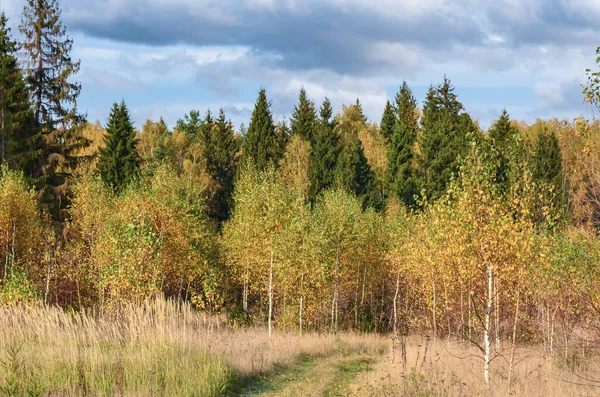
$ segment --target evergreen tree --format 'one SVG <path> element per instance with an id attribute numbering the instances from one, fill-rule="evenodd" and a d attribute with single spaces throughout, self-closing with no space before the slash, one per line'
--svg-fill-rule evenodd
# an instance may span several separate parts
<path id="1" fill-rule="evenodd" d="M 494 151 L 493 156 L 496 163 L 496 183 L 500 185 L 506 185 L 508 182 L 509 158 L 509 153 L 512 139 L 517 132 L 516 128 L 511 124 L 508 112 L 504 109 L 498 120 L 495 121 L 488 131 L 488 138 L 490 141 L 491 147 Z"/>
<path id="2" fill-rule="evenodd" d="M 379 208 L 381 203 L 379 196 L 375 191 L 375 176 L 368 163 L 361 141 L 355 137 L 347 137 L 341 149 L 337 162 L 335 173 L 335 180 L 338 186 L 350 193 L 352 193 L 362 200 L 364 207 L 370 206 L 375 208 Z"/>
<path id="3" fill-rule="evenodd" d="M 56 0 L 27 0 L 24 10 L 20 29 L 26 39 L 23 45 L 27 58 L 28 70 L 27 81 L 32 99 L 35 118 L 38 123 L 44 127 L 45 133 L 49 133 L 57 129 L 58 124 L 65 127 L 78 123 L 79 118 L 76 109 L 76 102 L 81 90 L 81 84 L 69 82 L 70 78 L 79 72 L 81 62 L 72 60 L 70 54 L 73 42 L 66 34 L 66 30 L 60 19 L 61 11 Z"/>
<path id="4" fill-rule="evenodd" d="M 104 140 L 104 146 L 100 151 L 98 167 L 101 176 L 104 182 L 116 191 L 118 191 L 134 180 L 138 174 L 138 169 L 140 161 L 136 146 L 136 133 L 133 127 L 128 110 L 124 101 L 119 104 L 115 103 L 111 110 L 106 128 L 107 133 Z"/>
<path id="5" fill-rule="evenodd" d="M 250 124 L 244 137 L 243 146 L 243 156 L 242 161 L 245 165 L 249 161 L 253 162 L 259 170 L 265 170 L 269 163 L 277 164 L 283 153 L 283 148 L 282 144 L 285 140 L 286 133 L 280 128 L 276 130 L 273 120 L 270 108 L 270 102 L 267 100 L 266 91 L 263 87 L 259 93 L 251 118 Z"/>
<path id="6" fill-rule="evenodd" d="M 179 119 L 176 124 L 175 129 L 183 133 L 188 140 L 192 143 L 196 143 L 201 139 L 203 121 L 204 123 L 207 119 L 212 124 L 212 118 L 209 110 L 206 116 L 204 122 L 201 117 L 200 112 L 196 110 L 192 110 L 187 114 L 185 115 L 183 119 Z"/>
<path id="7" fill-rule="evenodd" d="M 532 176 L 534 180 L 551 186 L 554 190 L 557 199 L 556 203 L 558 204 L 562 198 L 562 181 L 563 177 L 562 168 L 562 157 L 558 139 L 555 133 L 547 131 L 545 128 L 540 128 L 536 136 L 533 148 L 531 159 Z"/>
<path id="8" fill-rule="evenodd" d="M 66 35 L 66 29 L 60 20 L 61 11 L 56 0 L 27 0 L 23 12 L 20 30 L 25 38 L 22 44 L 25 61 L 25 74 L 36 125 L 40 127 L 41 133 L 40 145 L 41 153 L 33 174 L 43 207 L 47 207 L 55 220 L 60 221 L 64 220 L 65 210 L 68 204 L 71 177 L 81 160 L 90 160 L 87 156 L 78 156 L 91 143 L 83 134 L 82 122 L 83 118 L 77 111 L 77 99 L 81 91 L 81 85 L 70 79 L 79 72 L 81 62 L 72 60 L 71 53 L 73 41 Z"/>
<path id="9" fill-rule="evenodd" d="M 310 200 L 314 203 L 321 192 L 333 186 L 335 175 L 335 171 L 339 149 L 339 135 L 335 129 L 336 123 L 333 117 L 333 112 L 330 101 L 326 98 L 321 106 L 319 120 L 315 130 L 314 141 L 311 152 L 311 163 L 309 171 L 310 184 L 309 193 Z"/>
<path id="10" fill-rule="evenodd" d="M 396 111 L 391 103 L 388 98 L 385 106 L 382 118 L 380 127 L 382 135 L 384 136 L 387 142 L 390 142 L 393 131 L 397 121 Z"/>
<path id="11" fill-rule="evenodd" d="M 389 138 L 388 155 L 388 168 L 386 176 L 386 180 L 387 190 L 405 203 L 407 206 L 412 207 L 415 203 L 415 195 L 418 194 L 414 164 L 414 148 L 419 128 L 418 123 L 417 102 L 405 81 L 396 96 L 396 108 L 397 116 L 393 116 L 396 120 Z"/>
<path id="12" fill-rule="evenodd" d="M 444 78 L 443 84 L 430 87 L 424 105 L 422 119 L 422 132 L 418 140 L 420 153 L 417 159 L 420 187 L 425 190 L 426 195 L 430 201 L 434 201 L 444 193 L 453 174 L 458 172 L 461 158 L 467 150 L 467 136 L 474 131 L 475 127 L 469 115 L 463 112 L 463 105 L 458 100 L 453 87 L 448 79 Z"/>
<path id="13" fill-rule="evenodd" d="M 346 108 L 340 118 L 337 127 L 340 131 L 341 148 L 337 160 L 335 172 L 335 180 L 338 186 L 349 192 L 353 193 L 363 201 L 365 207 L 370 206 L 381 209 L 382 201 L 377 193 L 375 183 L 375 176 L 371 168 L 365 155 L 363 146 L 358 134 L 360 129 L 367 128 L 366 123 L 366 118 L 357 99 L 356 104 Z"/>
<path id="14" fill-rule="evenodd" d="M 226 117 L 224 110 L 222 108 L 217 119 L 209 122 L 207 117 L 203 125 L 203 129 L 207 128 L 210 123 L 212 126 L 210 132 L 207 130 L 208 135 L 206 152 L 207 168 L 209 173 L 213 179 L 218 185 L 218 189 L 215 193 L 214 200 L 215 203 L 212 216 L 217 222 L 222 222 L 228 219 L 232 205 L 232 197 L 234 189 L 234 180 L 237 170 L 237 156 L 240 145 L 239 137 L 235 135 L 232 123 Z"/>
<path id="15" fill-rule="evenodd" d="M 7 25 L 8 20 L 3 12 L 0 16 L 0 165 L 7 163 L 13 168 L 23 170 L 27 176 L 32 176 L 34 164 L 40 154 L 39 147 L 39 140 L 40 136 L 39 129 L 35 127 L 28 94 L 22 74 L 18 66 L 17 59 L 18 44 L 10 37 L 10 29 Z"/>
<path id="16" fill-rule="evenodd" d="M 488 132 L 489 138 L 495 141 L 497 145 L 505 146 L 512 138 L 517 132 L 516 128 L 511 124 L 510 120 L 510 116 L 505 108 L 497 121 L 496 120 L 490 128 Z"/>
<path id="17" fill-rule="evenodd" d="M 306 91 L 302 88 L 299 95 L 299 101 L 294 110 L 291 120 L 291 135 L 298 135 L 306 141 L 312 144 L 314 143 L 314 136 L 317 123 L 317 118 L 314 103 L 308 99 Z"/>

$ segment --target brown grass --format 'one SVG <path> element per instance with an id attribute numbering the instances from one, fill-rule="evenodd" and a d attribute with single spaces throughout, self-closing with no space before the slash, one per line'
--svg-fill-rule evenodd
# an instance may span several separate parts
<path id="1" fill-rule="evenodd" d="M 264 329 L 229 330 L 221 319 L 207 317 L 194 311 L 191 307 L 158 300 L 136 306 L 124 306 L 117 316 L 93 313 L 74 314 L 55 308 L 33 307 L 26 308 L 0 307 L 0 395 L 139 395 L 208 396 L 221 395 L 237 378 L 267 374 L 273 370 L 274 364 L 293 365 L 299 356 L 323 357 L 335 354 L 344 355 L 360 352 L 380 351 L 386 347 L 381 339 L 373 336 L 347 335 L 334 336 L 313 334 L 304 336 L 278 332 L 269 340 Z"/>
<path id="2" fill-rule="evenodd" d="M 441 341 L 433 342 L 423 338 L 412 337 L 406 339 L 406 361 L 402 356 L 402 350 L 399 343 L 392 347 L 386 359 L 377 364 L 374 371 L 360 374 L 352 394 L 358 396 L 490 396 L 483 378 L 483 368 L 481 354 L 476 348 L 462 342 L 450 341 Z M 600 360 L 588 352 L 585 359 L 577 352 L 578 359 L 567 361 L 556 358 L 552 361 L 545 359 L 543 348 L 529 347 L 520 347 L 516 349 L 514 371 L 509 388 L 508 379 L 510 353 L 507 349 L 492 362 L 492 390 L 494 396 L 529 396 L 533 397 L 590 396 L 600 395 Z"/>

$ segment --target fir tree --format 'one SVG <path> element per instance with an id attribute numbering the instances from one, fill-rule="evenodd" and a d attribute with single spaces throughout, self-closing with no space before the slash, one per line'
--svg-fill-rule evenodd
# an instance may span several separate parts
<path id="1" fill-rule="evenodd" d="M 448 79 L 444 78 L 443 84 L 430 87 L 424 105 L 422 119 L 422 132 L 418 140 L 420 153 L 417 159 L 420 186 L 430 201 L 434 201 L 444 193 L 453 174 L 458 172 L 461 158 L 467 150 L 467 137 L 475 128 L 469 115 L 463 112 L 463 105 L 458 100 L 453 87 Z"/>
<path id="2" fill-rule="evenodd" d="M 232 124 L 226 117 L 224 110 L 221 109 L 218 118 L 213 121 L 210 119 L 211 128 L 207 141 L 207 148 L 206 152 L 208 172 L 219 187 L 214 198 L 215 203 L 212 217 L 219 222 L 223 222 L 229 218 L 230 212 L 232 205 L 232 198 L 234 187 L 234 179 L 237 169 L 237 156 L 240 144 L 238 137 L 235 135 Z M 206 118 L 202 128 L 207 128 L 210 122 Z"/>
<path id="3" fill-rule="evenodd" d="M 531 157 L 532 169 L 532 175 L 533 179 L 539 182 L 551 185 L 553 187 L 557 197 L 562 197 L 562 180 L 563 176 L 562 169 L 562 157 L 558 139 L 555 133 L 550 132 L 541 127 L 536 136 L 533 148 L 533 152 Z"/>
<path id="4" fill-rule="evenodd" d="M 83 134 L 82 122 L 83 118 L 77 111 L 77 99 L 81 91 L 81 84 L 72 81 L 72 77 L 79 72 L 81 62 L 72 60 L 71 53 L 73 42 L 66 34 L 66 29 L 60 18 L 61 11 L 56 0 L 27 0 L 24 8 L 20 29 L 24 37 L 22 47 L 24 51 L 26 80 L 34 113 L 34 120 L 41 130 L 41 159 L 36 163 L 33 175 L 40 192 L 42 206 L 48 208 L 55 220 L 62 221 L 68 204 L 71 177 L 79 162 L 88 158 L 78 156 L 82 149 L 88 146 L 90 142 Z"/>
<path id="5" fill-rule="evenodd" d="M 320 115 L 314 136 L 314 141 L 311 152 L 311 164 L 309 170 L 309 176 L 310 182 L 309 195 L 310 201 L 314 203 L 321 192 L 333 186 L 335 175 L 335 171 L 339 149 L 339 135 L 335 129 L 336 124 L 333 118 L 333 112 L 330 101 L 326 98 L 323 103 L 320 110 Z"/>
<path id="6" fill-rule="evenodd" d="M 192 110 L 187 114 L 185 115 L 183 119 L 179 119 L 175 125 L 175 129 L 183 133 L 188 140 L 192 143 L 197 143 L 200 139 L 204 139 L 201 135 L 203 131 L 202 129 L 203 121 L 201 117 L 200 112 L 196 110 Z M 205 118 L 212 122 L 212 118 L 209 111 Z"/>
<path id="7" fill-rule="evenodd" d="M 18 44 L 10 37 L 10 29 L 7 25 L 8 20 L 3 12 L 0 16 L 0 165 L 8 163 L 11 168 L 23 170 L 28 177 L 33 175 L 33 167 L 40 154 L 39 145 L 40 134 L 39 129 L 35 127 L 28 94 L 23 76 L 18 66 L 17 58 Z"/>
<path id="8" fill-rule="evenodd" d="M 115 103 L 111 110 L 106 128 L 106 133 L 104 141 L 104 146 L 100 151 L 98 167 L 101 176 L 104 182 L 117 192 L 130 183 L 137 177 L 140 160 L 136 147 L 136 133 L 133 127 L 128 110 L 124 101 L 120 104 Z"/>
<path id="9" fill-rule="evenodd" d="M 294 110 L 291 120 L 291 135 L 298 135 L 306 141 L 312 144 L 314 143 L 314 137 L 317 124 L 317 118 L 314 103 L 308 99 L 306 91 L 302 88 L 299 95 L 299 101 Z"/>
<path id="10" fill-rule="evenodd" d="M 375 191 L 375 176 L 366 159 L 361 141 L 355 137 L 347 137 L 342 147 L 338 157 L 335 172 L 335 180 L 338 186 L 350 193 L 355 194 L 358 198 L 362 200 L 364 207 L 370 206 L 375 208 L 379 208 L 381 203 L 379 196 Z"/>
<path id="11" fill-rule="evenodd" d="M 283 148 L 282 143 L 286 140 L 285 133 L 281 128 L 276 130 L 273 120 L 270 108 L 270 102 L 267 100 L 266 91 L 263 87 L 259 93 L 251 118 L 250 124 L 244 137 L 243 146 L 243 155 L 242 162 L 246 164 L 249 161 L 253 162 L 258 170 L 265 170 L 269 163 L 277 164 L 283 153 Z"/>
<path id="12" fill-rule="evenodd" d="M 388 168 L 386 176 L 386 182 L 387 190 L 405 203 L 407 206 L 412 207 L 415 203 L 415 195 L 418 193 L 414 165 L 414 147 L 418 132 L 418 123 L 417 102 L 405 81 L 396 96 L 396 108 L 397 116 L 393 116 L 396 122 L 393 126 L 391 136 L 389 137 L 388 156 Z"/>
<path id="13" fill-rule="evenodd" d="M 512 139 L 517 132 L 516 128 L 511 124 L 508 112 L 504 109 L 498 120 L 495 121 L 488 131 L 488 138 L 494 153 L 493 154 L 496 170 L 496 182 L 498 185 L 506 187 L 508 182 L 509 160 L 509 153 Z"/>
<path id="14" fill-rule="evenodd" d="M 387 100 L 384 110 L 382 118 L 380 127 L 382 135 L 384 136 L 387 142 L 390 142 L 394 127 L 395 127 L 397 120 L 396 112 L 393 106 L 389 100 Z"/>
<path id="15" fill-rule="evenodd" d="M 60 19 L 61 11 L 56 0 L 27 0 L 23 13 L 22 23 L 20 29 L 25 37 L 23 47 L 27 56 L 28 66 L 27 82 L 31 93 L 35 118 L 38 123 L 43 126 L 46 134 L 56 130 L 58 125 L 66 127 L 76 124 L 80 118 L 76 110 L 76 102 L 81 90 L 80 84 L 69 82 L 70 78 L 79 72 L 81 62 L 72 60 L 70 54 L 73 42 L 66 34 L 66 30 Z"/>
<path id="16" fill-rule="evenodd" d="M 371 168 L 365 155 L 363 146 L 358 134 L 359 128 L 366 128 L 366 117 L 358 100 L 355 104 L 345 109 L 337 126 L 340 131 L 340 136 L 341 146 L 337 161 L 335 172 L 335 181 L 338 186 L 355 195 L 363 201 L 364 206 L 370 206 L 380 209 L 383 203 L 376 189 L 375 176 Z"/>

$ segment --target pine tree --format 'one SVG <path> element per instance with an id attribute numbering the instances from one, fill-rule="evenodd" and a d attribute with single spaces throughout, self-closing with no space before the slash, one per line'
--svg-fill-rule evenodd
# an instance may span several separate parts
<path id="1" fill-rule="evenodd" d="M 265 170 L 269 163 L 277 164 L 283 153 L 283 148 L 282 143 L 286 140 L 285 132 L 280 128 L 276 130 L 270 109 L 270 102 L 267 100 L 266 91 L 263 87 L 259 93 L 251 118 L 250 124 L 244 137 L 243 146 L 243 156 L 242 161 L 245 165 L 249 161 L 253 162 L 259 170 Z"/>
<path id="2" fill-rule="evenodd" d="M 310 201 L 314 203 L 323 190 L 327 189 L 333 186 L 335 175 L 335 171 L 339 149 L 339 135 L 335 129 L 336 123 L 333 117 L 333 112 L 330 101 L 326 98 L 323 103 L 320 110 L 320 115 L 317 126 L 315 130 L 314 141 L 311 152 L 311 163 L 309 171 L 310 183 L 309 194 Z"/>
<path id="3" fill-rule="evenodd" d="M 229 218 L 230 212 L 232 205 L 232 197 L 234 189 L 234 180 L 237 170 L 237 156 L 240 145 L 239 137 L 235 135 L 232 123 L 226 117 L 224 110 L 221 109 L 218 118 L 210 123 L 212 126 L 208 136 L 206 153 L 207 167 L 209 173 L 213 179 L 218 185 L 218 189 L 215 193 L 214 199 L 215 203 L 214 213 L 212 217 L 219 222 L 223 222 Z M 202 128 L 206 128 L 210 124 L 206 118 Z"/>
<path id="4" fill-rule="evenodd" d="M 434 201 L 444 193 L 452 176 L 458 172 L 461 159 L 467 149 L 467 136 L 476 129 L 469 115 L 463 112 L 463 105 L 458 100 L 453 87 L 448 79 L 444 78 L 443 84 L 430 87 L 424 105 L 422 119 L 422 132 L 418 140 L 420 152 L 417 161 L 419 171 L 420 187 L 425 190 L 426 195 L 430 201 Z"/>
<path id="5" fill-rule="evenodd" d="M 299 95 L 299 101 L 294 110 L 291 120 L 291 136 L 298 135 L 306 141 L 312 144 L 314 143 L 314 138 L 317 120 L 314 103 L 308 99 L 306 91 L 302 88 Z"/>
<path id="6" fill-rule="evenodd" d="M 418 194 L 414 164 L 414 148 L 418 132 L 418 123 L 417 102 L 405 81 L 396 97 L 396 108 L 397 116 L 393 117 L 397 120 L 393 127 L 391 135 L 389 139 L 388 156 L 388 170 L 386 176 L 386 180 L 387 190 L 405 203 L 407 206 L 412 207 L 415 203 L 415 195 Z"/>
<path id="7" fill-rule="evenodd" d="M 8 163 L 11 168 L 23 170 L 27 176 L 32 176 L 35 162 L 40 154 L 39 147 L 39 140 L 40 136 L 39 129 L 35 127 L 29 100 L 29 95 L 21 72 L 18 66 L 17 57 L 18 45 L 10 36 L 10 29 L 7 25 L 8 20 L 3 12 L 0 16 L 0 165 Z"/>
<path id="8" fill-rule="evenodd" d="M 179 119 L 175 125 L 175 129 L 183 133 L 188 140 L 193 143 L 198 142 L 201 138 L 202 129 L 203 121 L 201 117 L 200 112 L 196 110 L 192 110 L 187 114 L 185 115 L 183 119 Z M 211 121 L 212 119 L 209 111 L 204 119 Z"/>
<path id="9" fill-rule="evenodd" d="M 381 122 L 380 128 L 382 134 L 388 142 L 390 142 L 393 131 L 397 121 L 396 111 L 391 103 L 388 98 L 385 106 Z"/>
<path id="10" fill-rule="evenodd" d="M 117 192 L 135 179 L 138 174 L 138 170 L 140 161 L 136 146 L 136 133 L 133 127 L 128 110 L 124 101 L 119 104 L 115 103 L 111 110 L 106 128 L 107 133 L 104 140 L 105 146 L 101 149 L 98 164 L 98 168 L 103 181 Z"/>

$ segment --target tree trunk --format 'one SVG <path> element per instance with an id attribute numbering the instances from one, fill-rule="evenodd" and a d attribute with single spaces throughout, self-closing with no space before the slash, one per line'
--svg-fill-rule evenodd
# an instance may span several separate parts
<path id="1" fill-rule="evenodd" d="M 303 333 L 303 308 L 304 280 L 304 274 L 302 274 L 301 277 L 301 289 L 299 307 L 299 325 L 300 335 L 304 334 Z"/>
<path id="2" fill-rule="evenodd" d="M 500 312 L 499 308 L 498 289 L 498 278 L 497 275 L 494 279 L 494 294 L 495 308 L 494 312 L 495 326 L 495 331 L 494 335 L 495 339 L 495 346 L 496 352 L 499 352 L 501 349 L 500 328 L 499 321 Z"/>
<path id="3" fill-rule="evenodd" d="M 268 335 L 271 339 L 272 331 L 272 323 L 273 301 L 273 267 L 274 253 L 271 249 L 270 258 L 270 268 L 269 272 L 268 293 L 268 306 L 269 304 L 268 311 Z"/>
<path id="4" fill-rule="evenodd" d="M 397 324 L 398 320 L 397 311 L 397 303 L 399 292 L 400 272 L 398 272 L 397 275 L 395 292 L 393 304 L 393 331 L 395 335 L 397 331 Z"/>
<path id="5" fill-rule="evenodd" d="M 519 316 L 520 310 L 520 297 L 519 292 L 517 292 L 515 314 L 512 333 L 511 344 L 511 351 L 509 364 L 508 381 L 508 394 L 511 395 L 511 386 L 512 376 L 514 368 L 514 362 L 516 346 L 516 339 L 518 323 Z"/>
<path id="6" fill-rule="evenodd" d="M 488 280 L 487 297 L 487 302 L 485 314 L 484 344 L 484 378 L 489 391 L 491 391 L 490 369 L 491 353 L 490 326 L 493 304 L 493 267 L 490 261 L 487 266 L 487 276 Z"/>

